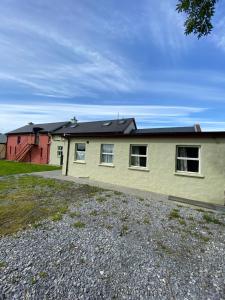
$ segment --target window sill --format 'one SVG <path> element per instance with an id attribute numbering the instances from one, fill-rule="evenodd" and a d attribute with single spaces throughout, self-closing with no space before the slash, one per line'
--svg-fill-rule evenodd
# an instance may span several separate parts
<path id="1" fill-rule="evenodd" d="M 85 163 L 87 162 L 83 161 L 75 160 L 77 161 L 73 161 L 73 163 L 82 164 L 87 164 Z"/>
<path id="2" fill-rule="evenodd" d="M 147 168 L 135 167 L 128 167 L 128 169 L 132 170 L 141 171 L 148 172 L 151 171 Z"/>
<path id="3" fill-rule="evenodd" d="M 112 168 L 116 167 L 112 164 L 100 163 L 99 166 L 110 167 L 114 167 Z"/>
<path id="4" fill-rule="evenodd" d="M 206 177 L 198 173 L 194 174 L 196 173 L 181 172 L 175 172 L 174 175 L 179 176 L 191 177 L 200 178 L 204 178 Z"/>

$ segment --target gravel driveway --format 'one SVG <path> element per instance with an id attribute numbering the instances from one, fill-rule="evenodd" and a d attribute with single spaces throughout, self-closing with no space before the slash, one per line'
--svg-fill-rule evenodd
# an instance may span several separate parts
<path id="1" fill-rule="evenodd" d="M 64 215 L 62 220 L 56 221 L 46 220 L 33 228 L 0 239 L 0 299 L 151 299 L 225 299 L 225 214 L 213 213 L 208 213 L 166 202 L 150 200 L 127 195 L 111 191 L 102 191 L 92 197 L 83 199 L 78 203 L 72 204 L 68 213 Z"/>

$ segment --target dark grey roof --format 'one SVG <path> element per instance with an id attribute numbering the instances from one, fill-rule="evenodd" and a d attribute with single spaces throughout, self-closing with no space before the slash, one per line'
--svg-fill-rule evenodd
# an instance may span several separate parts
<path id="1" fill-rule="evenodd" d="M 83 122 L 79 122 L 75 124 L 71 124 L 68 126 L 60 129 L 54 132 L 54 134 L 70 134 L 75 135 L 98 134 L 96 133 L 103 134 L 107 134 L 105 133 L 111 134 L 109 133 L 114 134 L 119 133 L 117 134 L 125 133 L 128 126 L 133 122 L 134 126 L 135 127 L 130 129 L 132 129 L 136 128 L 135 120 L 132 118 L 126 118 L 128 119 L 107 120 L 103 121 Z"/>
<path id="2" fill-rule="evenodd" d="M 41 133 L 50 133 L 60 128 L 69 124 L 68 120 L 67 122 L 46 123 L 40 124 L 29 124 L 12 131 L 11 131 L 6 134 L 19 134 L 28 133 L 32 133 L 36 130 L 35 129 L 39 131 Z"/>
<path id="3" fill-rule="evenodd" d="M 5 144 L 7 140 L 7 136 L 3 134 L 0 133 L 0 144 Z"/>
<path id="4" fill-rule="evenodd" d="M 153 128 L 139 129 L 132 131 L 132 134 L 144 134 L 165 133 L 181 133 L 192 132 L 196 132 L 196 128 L 195 126 L 192 126 L 188 127 L 177 127 L 159 128 Z"/>

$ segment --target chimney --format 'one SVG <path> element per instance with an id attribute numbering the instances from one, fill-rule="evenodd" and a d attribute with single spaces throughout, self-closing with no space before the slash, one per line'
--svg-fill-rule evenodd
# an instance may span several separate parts
<path id="1" fill-rule="evenodd" d="M 201 128 L 200 124 L 196 124 L 194 125 L 195 131 L 196 132 L 201 132 L 202 131 Z"/>
<path id="2" fill-rule="evenodd" d="M 73 124 L 77 124 L 78 121 L 75 116 L 69 121 Z"/>

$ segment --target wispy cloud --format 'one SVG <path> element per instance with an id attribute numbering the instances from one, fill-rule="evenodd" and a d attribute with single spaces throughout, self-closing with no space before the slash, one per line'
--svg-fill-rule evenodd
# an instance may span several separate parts
<path id="1" fill-rule="evenodd" d="M 15 104 L 1 105 L 0 120 L 0 131 L 7 131 L 17 127 L 19 127 L 31 121 L 35 123 L 60 121 L 69 120 L 74 114 L 79 121 L 87 121 L 94 120 L 113 119 L 118 117 L 118 113 L 120 118 L 127 117 L 135 117 L 137 121 L 143 126 L 149 125 L 151 123 L 154 127 L 161 123 L 161 124 L 170 122 L 170 124 L 174 124 L 177 118 L 188 117 L 205 111 L 205 109 L 200 107 L 170 106 L 148 105 L 94 105 L 72 104 L 67 103 L 63 104 L 57 103 L 46 103 L 44 106 L 35 104 L 30 105 L 28 104 Z M 16 121 L 12 124 L 6 121 L 15 118 Z"/>
<path id="2" fill-rule="evenodd" d="M 160 48 L 164 53 L 170 56 L 175 56 L 186 50 L 189 40 L 183 35 L 184 29 L 183 25 L 184 21 L 184 17 L 180 14 L 177 13 L 175 9 L 176 5 L 176 1 L 162 1 L 146 1 L 146 7 L 145 20 L 148 20 L 149 24 L 149 29 L 152 39 L 156 46 Z"/>
<path id="3" fill-rule="evenodd" d="M 225 101 L 224 70 L 220 61 L 217 68 L 208 67 L 209 61 L 207 54 L 200 47 L 204 44 L 183 35 L 183 16 L 175 12 L 176 0 L 111 1 L 96 1 L 88 0 L 78 1 L 68 0 L 66 4 L 59 0 L 39 1 L 13 0 L 2 0 L 0 4 L 0 115 L 0 130 L 5 131 L 21 125 L 28 121 L 41 122 L 56 121 L 69 118 L 74 114 L 81 120 L 116 117 L 118 112 L 123 116 L 136 116 L 141 126 L 176 125 L 183 125 L 202 120 L 208 126 L 223 126 L 223 122 L 214 125 L 215 114 L 220 115 L 216 121 L 222 120 L 221 112 Z M 225 42 L 221 36 L 217 41 L 217 46 L 225 49 Z M 10 115 L 12 122 L 8 125 Z M 223 19 L 220 26 L 222 31 Z"/>
<path id="4" fill-rule="evenodd" d="M 216 45 L 216 47 L 224 51 L 225 51 L 225 19 L 224 15 L 225 5 L 223 1 L 218 1 L 218 3 L 216 3 L 215 15 L 213 19 L 213 26 L 214 26 L 213 30 L 211 34 L 208 38 L 211 43 Z"/>
<path id="5" fill-rule="evenodd" d="M 142 78 L 140 71 L 135 68 L 132 61 L 121 52 L 112 40 L 123 38 L 130 40 L 134 39 L 138 41 L 146 39 L 153 42 L 160 49 L 166 52 L 171 48 L 174 56 L 174 51 L 184 47 L 185 41 L 182 32 L 181 17 L 175 12 L 173 4 L 163 1 L 159 3 L 155 1 L 150 2 L 146 0 L 139 6 L 131 7 L 132 15 L 126 15 L 125 10 L 121 11 L 117 8 L 106 5 L 101 14 L 98 13 L 102 6 L 96 4 L 92 10 L 88 9 L 90 1 L 78 3 L 77 7 L 70 4 L 68 8 L 58 4 L 58 10 L 61 10 L 62 17 L 66 17 L 65 21 L 52 15 L 52 19 L 48 19 L 43 9 L 43 17 L 38 12 L 34 17 L 26 14 L 27 6 L 22 2 L 22 8 L 16 5 L 10 10 L 8 5 L 3 6 L 0 12 L 1 19 L 0 28 L 0 42 L 3 46 L 0 50 L 0 56 L 1 70 L 0 79 L 11 82 L 24 88 L 28 88 L 30 93 L 55 97 L 69 98 L 80 97 L 95 97 L 101 92 L 124 93 L 145 92 L 148 82 Z M 33 8 L 37 13 L 40 8 L 37 3 Z M 13 58 L 15 62 L 14 66 L 9 66 L 9 62 Z M 52 8 L 47 3 L 47 9 Z M 138 7 L 138 13 L 134 10 Z M 105 43 L 101 42 L 104 37 Z M 76 15 L 76 21 L 73 20 Z"/>
<path id="6" fill-rule="evenodd" d="M 0 35 L 0 41 L 5 41 L 10 29 L 14 40 L 14 44 L 18 44 L 20 39 L 23 39 L 25 44 L 29 44 L 29 39 L 32 35 L 35 39 L 33 45 L 24 46 L 24 45 L 18 46 L 19 50 L 11 47 L 12 39 L 9 43 L 5 42 L 5 47 L 0 51 L 2 64 L 1 79 L 12 81 L 25 86 L 31 87 L 37 92 L 48 95 L 59 97 L 93 96 L 99 91 L 109 90 L 112 92 L 128 92 L 133 89 L 135 82 L 135 78 L 130 73 L 128 68 L 123 65 L 120 58 L 114 60 L 110 50 L 107 54 L 99 52 L 94 45 L 91 47 L 86 46 L 82 39 L 67 37 L 59 34 L 55 29 L 49 26 L 47 32 L 43 26 L 38 23 L 23 20 L 16 18 L 7 18 L 3 16 L 1 19 L 0 30 L 6 31 L 5 37 Z M 14 68 L 9 67 L 4 62 L 9 52 L 11 57 L 15 57 L 16 63 Z M 43 49 L 40 45 L 45 45 L 45 51 L 53 52 L 53 46 L 56 51 L 55 57 L 50 57 L 46 62 L 46 55 L 48 58 L 48 53 L 42 53 Z M 57 51 L 65 54 L 61 57 L 57 55 Z M 26 57 L 26 62 L 24 65 L 24 57 Z M 70 58 L 65 57 L 66 53 Z M 35 46 L 38 42 L 38 47 Z"/>

